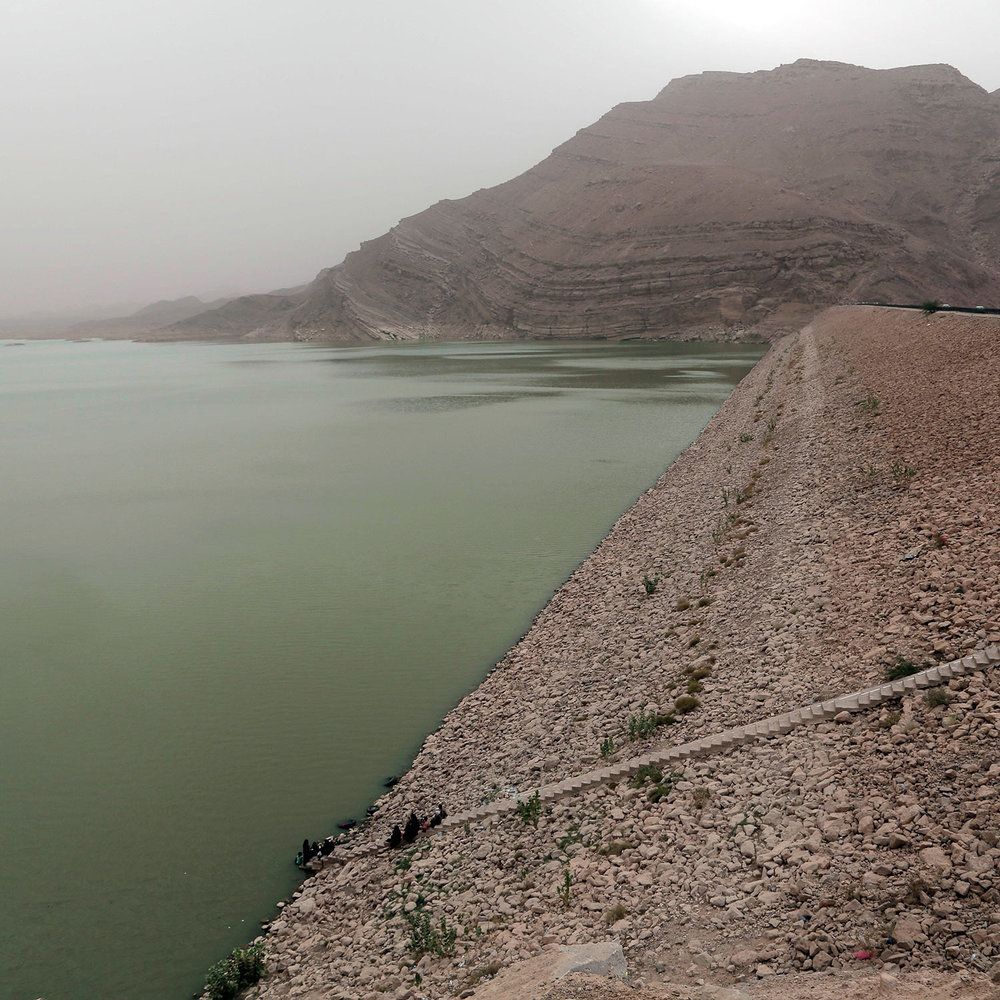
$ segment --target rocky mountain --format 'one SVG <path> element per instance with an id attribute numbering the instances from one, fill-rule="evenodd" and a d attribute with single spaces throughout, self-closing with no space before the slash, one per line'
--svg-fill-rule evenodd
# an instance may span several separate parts
<path id="1" fill-rule="evenodd" d="M 772 70 L 746 74 L 711 72 L 674 80 L 651 101 L 619 105 L 521 176 L 463 199 L 443 201 L 410 218 L 319 275 L 299 296 L 243 298 L 174 328 L 199 335 L 218 323 L 228 334 L 338 341 L 496 337 L 653 337 L 795 326 L 826 304 L 863 299 L 912 301 L 935 297 L 956 304 L 1000 304 L 1000 100 L 944 64 L 875 71 L 841 63 L 801 60 Z"/>

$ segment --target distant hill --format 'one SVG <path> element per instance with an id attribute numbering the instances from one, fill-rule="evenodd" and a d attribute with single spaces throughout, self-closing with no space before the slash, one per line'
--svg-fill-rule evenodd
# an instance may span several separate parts
<path id="1" fill-rule="evenodd" d="M 139 337 L 204 312 L 208 309 L 221 305 L 228 300 L 206 303 L 193 295 L 174 300 L 163 300 L 146 306 L 127 316 L 84 321 L 71 326 L 66 335 L 73 338 L 103 338 L 110 339 Z"/>
<path id="2" fill-rule="evenodd" d="M 657 337 L 795 327 L 823 305 L 860 299 L 915 301 L 931 297 L 957 304 L 1000 304 L 1000 100 L 944 64 L 877 71 L 840 63 L 800 60 L 773 70 L 746 74 L 715 72 L 676 79 L 651 101 L 619 105 L 518 178 L 459 200 L 440 202 L 371 241 L 294 294 L 244 297 L 171 326 L 173 336 L 216 335 L 339 341 L 497 337 Z"/>
<path id="3" fill-rule="evenodd" d="M 205 302 L 193 296 L 172 300 L 163 300 L 146 306 L 127 316 L 85 321 L 73 324 L 64 334 L 71 338 L 135 339 L 144 340 L 233 339 L 288 339 L 288 334 L 279 323 L 302 300 L 306 289 L 304 285 L 272 292 Z M 275 318 L 279 320 L 278 324 L 272 323 L 270 332 L 255 329 Z"/>

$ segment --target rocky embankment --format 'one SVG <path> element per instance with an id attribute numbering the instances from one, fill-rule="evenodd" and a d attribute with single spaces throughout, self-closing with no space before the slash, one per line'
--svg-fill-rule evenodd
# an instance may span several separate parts
<path id="1" fill-rule="evenodd" d="M 425 743 L 411 770 L 381 801 L 375 818 L 306 883 L 265 935 L 268 975 L 249 995 L 258 998 L 449 997 L 486 989 L 495 998 L 522 961 L 559 945 L 617 940 L 628 961 L 630 986 L 513 986 L 506 996 L 608 996 L 638 988 L 644 996 L 814 996 L 851 993 L 839 978 L 868 975 L 872 992 L 986 996 L 1000 956 L 1000 762 L 1000 675 L 986 670 L 890 705 L 678 766 L 678 771 L 591 789 L 522 817 L 438 832 L 403 850 L 370 852 L 411 809 L 425 815 L 442 799 L 452 813 L 586 771 L 650 747 L 681 742 L 880 682 L 889 667 L 951 659 L 1000 641 L 1000 493 L 997 319 L 855 308 L 830 310 L 805 329 L 776 343 L 693 444 L 628 513 L 539 615 L 531 631 Z"/>

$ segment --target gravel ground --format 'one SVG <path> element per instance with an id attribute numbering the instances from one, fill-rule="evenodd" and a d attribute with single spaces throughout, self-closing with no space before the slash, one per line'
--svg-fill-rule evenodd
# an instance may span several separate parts
<path id="1" fill-rule="evenodd" d="M 412 808 L 426 816 L 440 800 L 453 812 L 600 766 L 602 741 L 625 758 L 877 683 L 901 659 L 920 664 L 957 657 L 1000 640 L 999 368 L 996 318 L 841 307 L 774 345 L 693 444 L 619 522 L 488 678 L 447 717 L 353 843 L 379 845 Z M 694 763 L 637 788 L 604 786 L 544 810 L 536 828 L 513 815 L 491 826 L 418 839 L 415 850 L 348 859 L 348 847 L 306 882 L 265 936 L 269 973 L 250 997 L 459 997 L 552 945 L 618 940 L 629 962 L 629 986 L 547 986 L 549 997 L 658 996 L 850 996 L 892 995 L 991 996 L 989 977 L 1000 957 L 998 677 L 976 675 L 952 682 L 934 706 L 924 696 Z M 653 734 L 630 742 L 629 720 L 660 718 Z M 685 714 L 674 703 L 689 691 L 699 706 Z M 657 589 L 647 595 L 642 578 L 659 576 Z"/>

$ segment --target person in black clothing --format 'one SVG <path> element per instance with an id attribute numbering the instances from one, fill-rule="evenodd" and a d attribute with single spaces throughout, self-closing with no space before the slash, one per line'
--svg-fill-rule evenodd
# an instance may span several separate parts
<path id="1" fill-rule="evenodd" d="M 391 848 L 398 848 L 402 842 L 402 833 L 399 825 L 395 824 L 388 840 L 388 846 Z"/>
<path id="2" fill-rule="evenodd" d="M 307 839 L 304 839 L 302 846 L 302 864 L 306 863 L 313 857 L 313 851 Z"/>
<path id="3" fill-rule="evenodd" d="M 412 843 L 416 837 L 420 827 L 420 821 L 414 812 L 411 813 L 407 820 L 402 833 L 403 840 L 407 843 Z"/>

